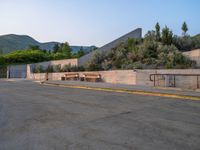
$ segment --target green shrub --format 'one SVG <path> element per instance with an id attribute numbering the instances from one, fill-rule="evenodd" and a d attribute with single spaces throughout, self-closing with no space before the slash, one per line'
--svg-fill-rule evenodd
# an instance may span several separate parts
<path id="1" fill-rule="evenodd" d="M 46 72 L 51 73 L 55 72 L 54 71 L 54 69 L 52 65 L 49 65 L 46 70 Z"/>
<path id="2" fill-rule="evenodd" d="M 42 67 L 44 66 L 39 65 L 37 67 L 36 65 L 33 69 L 33 73 L 45 73 L 46 72 L 44 68 Z"/>
<path id="3" fill-rule="evenodd" d="M 87 66 L 85 66 L 86 70 L 90 71 L 94 71 L 103 70 L 101 63 L 105 60 L 105 55 L 102 53 L 98 53 L 96 52 L 89 62 L 85 65 Z"/>
<path id="4" fill-rule="evenodd" d="M 120 44 L 116 47 L 112 49 L 109 53 L 98 53 L 93 56 L 86 66 L 86 69 L 90 71 L 104 70 L 119 69 L 148 69 L 165 68 L 169 69 L 174 68 L 193 68 L 195 67 L 195 63 L 189 59 L 182 55 L 182 53 L 178 50 L 176 46 L 172 44 L 170 45 L 165 45 L 162 43 L 158 41 L 153 41 L 145 39 L 141 42 L 136 43 L 132 40 L 129 39 L 128 41 Z"/>
<path id="5" fill-rule="evenodd" d="M 74 72 L 85 71 L 85 68 L 82 66 L 76 66 L 66 65 L 64 66 L 63 66 L 62 70 L 61 68 L 62 72 Z"/>
<path id="6" fill-rule="evenodd" d="M 60 63 L 59 65 L 55 65 L 51 66 L 53 67 L 53 72 L 61 72 L 62 71 Z"/>
<path id="7" fill-rule="evenodd" d="M 64 65 L 62 69 L 62 72 L 71 72 L 71 65 Z"/>
<path id="8" fill-rule="evenodd" d="M 0 65 L 0 78 L 6 78 L 7 76 L 7 66 L 3 65 Z"/>

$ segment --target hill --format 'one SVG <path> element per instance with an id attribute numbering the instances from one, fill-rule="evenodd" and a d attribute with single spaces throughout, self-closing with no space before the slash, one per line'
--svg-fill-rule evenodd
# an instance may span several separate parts
<path id="1" fill-rule="evenodd" d="M 193 37 L 194 38 L 200 41 L 200 34 L 198 34 Z"/>
<path id="2" fill-rule="evenodd" d="M 200 47 L 200 34 L 198 34 L 192 37 L 192 38 L 194 42 L 195 46 L 195 49 L 199 49 Z"/>
<path id="3" fill-rule="evenodd" d="M 8 34 L 10 35 L 6 35 L 0 36 L 0 49 L 1 53 L 6 54 L 4 53 L 8 53 L 13 51 L 22 49 L 23 50 L 27 48 L 28 48 L 29 45 L 39 45 L 41 44 L 32 38 L 28 36 L 24 35 L 20 35 Z"/>
<path id="4" fill-rule="evenodd" d="M 29 46 L 30 45 L 36 45 L 40 47 L 42 49 L 50 51 L 54 49 L 53 48 L 55 44 L 59 44 L 59 42 L 51 42 L 43 43 L 39 42 L 33 38 L 27 35 L 23 35 L 7 34 L 9 35 L 4 35 L 0 36 L 0 54 L 5 54 L 18 50 L 26 50 Z M 71 46 L 72 50 L 73 54 L 74 53 L 81 49 L 81 47 L 82 47 L 85 52 L 88 52 L 94 49 L 95 47 L 96 46 Z"/>

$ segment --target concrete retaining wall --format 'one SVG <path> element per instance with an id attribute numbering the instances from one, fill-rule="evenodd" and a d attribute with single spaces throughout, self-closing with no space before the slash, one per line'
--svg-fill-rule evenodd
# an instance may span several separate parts
<path id="1" fill-rule="evenodd" d="M 162 70 L 137 70 L 137 75 L 136 84 L 139 85 L 149 86 L 153 86 L 153 82 L 149 79 L 150 74 L 200 74 L 200 69 L 174 69 L 166 70 L 168 69 L 164 69 Z M 176 79 L 176 87 L 190 89 L 196 89 L 197 87 L 197 77 L 185 76 L 177 76 Z M 164 87 L 169 86 L 167 79 L 166 79 L 167 77 L 165 75 L 165 80 L 162 80 L 161 77 L 157 77 L 156 80 L 156 86 Z M 199 80 L 199 84 L 200 86 L 200 82 Z"/>
<path id="2" fill-rule="evenodd" d="M 85 73 L 97 73 L 101 74 L 101 75 L 103 82 L 118 84 L 122 84 L 135 85 L 136 83 L 136 73 L 131 70 L 117 70 L 113 71 L 103 71 L 89 72 L 79 72 L 80 76 L 84 75 L 82 74 Z M 48 76 L 49 80 L 61 80 L 61 77 L 64 76 L 65 72 L 61 73 L 49 73 Z M 44 73 L 36 73 L 29 76 L 29 79 L 40 80 L 44 80 L 46 78 L 46 74 Z"/>
<path id="3" fill-rule="evenodd" d="M 168 70 L 134 70 L 136 71 L 130 70 L 125 70 L 105 71 L 100 71 L 94 72 L 101 74 L 103 81 L 104 82 L 116 84 L 124 84 L 133 85 L 150 86 L 154 86 L 154 83 L 149 79 L 150 74 L 196 74 L 200 74 L 200 69 L 172 69 Z M 197 77 L 183 76 L 179 76 L 177 77 L 176 78 L 176 87 L 180 88 L 191 89 L 196 89 L 197 87 Z M 157 77 L 156 80 L 156 86 L 165 87 L 171 86 L 169 84 L 169 82 L 170 78 L 166 76 L 165 75 L 163 80 L 162 77 Z M 39 80 L 43 80 L 47 77 L 45 73 L 37 73 L 35 74 L 30 74 L 29 79 Z M 61 80 L 61 78 L 66 73 L 49 73 L 48 76 L 49 80 Z M 79 72 L 79 73 L 81 77 L 83 73 L 86 73 L 86 72 Z M 200 76 L 199 78 L 199 86 L 200 84 Z M 92 72 L 88 72 L 87 73 L 91 73 Z"/>

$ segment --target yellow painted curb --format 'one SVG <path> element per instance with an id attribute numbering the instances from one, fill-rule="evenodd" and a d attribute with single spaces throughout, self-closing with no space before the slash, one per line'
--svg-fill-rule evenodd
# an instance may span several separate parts
<path id="1" fill-rule="evenodd" d="M 69 88 L 79 89 L 83 89 L 99 91 L 105 91 L 109 92 L 124 93 L 130 94 L 145 95 L 150 96 L 163 97 L 172 98 L 188 100 L 195 100 L 200 101 L 200 97 L 196 96 L 192 96 L 182 95 L 174 94 L 160 93 L 156 92 L 140 91 L 135 90 L 119 89 L 104 88 L 92 87 L 83 86 L 69 85 L 64 85 L 60 84 L 48 83 L 41 82 L 40 84 L 51 86 L 55 86 Z"/>

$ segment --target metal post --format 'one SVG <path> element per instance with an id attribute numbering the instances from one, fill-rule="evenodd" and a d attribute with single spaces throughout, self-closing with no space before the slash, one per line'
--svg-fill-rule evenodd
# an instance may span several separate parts
<path id="1" fill-rule="evenodd" d="M 199 76 L 197 74 L 197 89 L 199 89 Z"/>
<path id="2" fill-rule="evenodd" d="M 11 67 L 7 66 L 7 79 L 11 78 L 10 77 L 10 68 Z"/>
<path id="3" fill-rule="evenodd" d="M 176 87 L 176 76 L 174 74 L 174 87 Z"/>
<path id="4" fill-rule="evenodd" d="M 45 75 L 45 80 L 48 81 L 49 80 L 48 73 L 47 71 Z"/>

